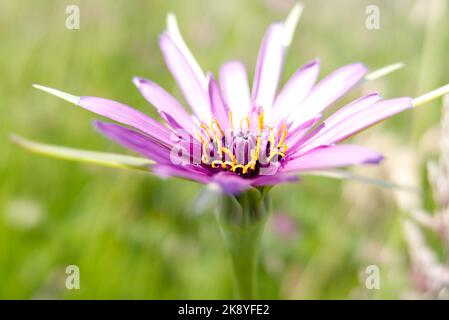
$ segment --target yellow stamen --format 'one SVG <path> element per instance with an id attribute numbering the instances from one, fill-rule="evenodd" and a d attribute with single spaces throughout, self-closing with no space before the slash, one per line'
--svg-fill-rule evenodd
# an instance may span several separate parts
<path id="1" fill-rule="evenodd" d="M 204 144 L 204 140 L 200 132 L 198 131 L 197 130 L 197 135 L 202 144 Z"/>
<path id="2" fill-rule="evenodd" d="M 262 132 L 264 128 L 264 113 L 262 110 L 259 114 L 259 124 L 257 140 L 256 145 L 256 149 L 254 157 L 254 162 L 252 166 L 253 170 L 255 167 L 256 163 L 259 158 L 260 149 Z M 251 152 L 251 157 L 253 160 L 253 149 Z"/>
<path id="3" fill-rule="evenodd" d="M 210 139 L 210 141 L 213 141 L 213 137 L 209 131 L 209 128 L 203 123 L 200 124 L 201 127 Z"/>
<path id="4" fill-rule="evenodd" d="M 232 172 L 234 172 L 239 168 L 243 169 L 242 170 L 244 169 L 244 165 L 240 164 L 236 164 L 238 165 L 233 165 L 231 169 Z"/>
<path id="5" fill-rule="evenodd" d="M 229 166 L 231 167 L 231 172 L 233 169 L 234 165 L 233 163 L 229 161 L 225 161 L 224 163 L 223 161 L 222 168 L 226 169 L 224 168 L 228 168 L 226 167 Z"/>
<path id="6" fill-rule="evenodd" d="M 207 155 L 207 151 L 206 149 L 205 151 L 203 147 L 203 151 L 202 161 L 203 163 L 208 164 L 210 160 L 210 159 Z"/>
<path id="7" fill-rule="evenodd" d="M 259 137 L 257 137 L 256 148 L 254 157 L 256 162 L 258 160 L 259 160 L 260 147 L 261 143 L 261 138 Z M 252 154 L 251 157 L 253 157 Z M 254 151 L 253 149 L 252 152 Z"/>
<path id="8" fill-rule="evenodd" d="M 247 164 L 239 163 L 233 151 L 227 147 L 223 146 L 223 138 L 225 138 L 225 132 L 216 118 L 212 119 L 209 127 L 204 123 L 200 123 L 200 128 L 197 134 L 202 145 L 202 162 L 209 165 L 213 168 L 222 168 L 227 171 L 235 172 L 240 169 L 243 170 L 238 174 L 247 174 L 256 169 L 260 159 L 262 136 L 265 129 L 269 129 L 268 142 L 270 145 L 270 150 L 268 150 L 268 162 L 272 161 L 275 157 L 284 157 L 288 147 L 285 143 L 288 131 L 284 123 L 276 133 L 272 127 L 266 127 L 264 121 L 264 113 L 261 107 L 257 121 L 258 129 L 256 139 L 256 144 L 250 151 L 250 159 Z M 239 122 L 241 131 L 246 129 L 250 130 L 251 123 L 248 115 Z M 229 110 L 229 119 L 232 131 L 233 127 L 232 112 Z M 215 157 L 211 157 L 212 152 L 216 153 Z"/>
<path id="9" fill-rule="evenodd" d="M 256 151 L 252 150 L 251 151 L 251 161 L 247 164 L 251 164 L 251 169 L 254 170 L 256 165 L 259 158 L 260 143 L 260 139 L 259 137 L 259 142 L 257 146 L 256 147 Z"/>
<path id="10" fill-rule="evenodd" d="M 245 120 L 246 122 L 247 128 L 245 129 L 249 130 L 250 128 L 250 121 L 248 116 L 244 117 L 246 118 L 241 119 L 240 124 L 240 128 L 243 132 L 243 124 Z"/>
<path id="11" fill-rule="evenodd" d="M 209 142 L 206 142 L 203 137 L 200 133 L 201 132 L 197 132 L 199 138 L 202 144 L 203 153 L 202 157 L 202 161 L 207 164 L 208 164 L 210 160 L 207 154 L 208 154 L 208 152 L 207 148 L 209 144 Z"/>
<path id="12" fill-rule="evenodd" d="M 284 157 L 285 155 L 284 153 L 279 151 L 274 151 L 276 152 L 270 153 L 270 155 L 267 160 L 269 162 L 271 162 L 272 158 L 276 156 L 279 156 Z"/>
<path id="13" fill-rule="evenodd" d="M 250 163 L 249 163 L 243 167 L 243 169 L 242 173 L 245 174 L 249 171 L 248 170 L 252 165 L 251 161 Z"/>
<path id="14" fill-rule="evenodd" d="M 281 128 L 282 132 L 282 135 L 277 146 L 278 149 L 283 145 L 286 139 L 287 131 L 285 124 L 284 125 L 283 124 Z"/>
<path id="15" fill-rule="evenodd" d="M 259 134 L 260 136 L 264 127 L 264 113 L 262 110 L 259 114 Z"/>
<path id="16" fill-rule="evenodd" d="M 232 161 L 232 164 L 236 164 L 237 162 L 237 161 L 233 153 L 227 148 L 226 147 L 222 147 L 221 150 L 224 153 L 230 156 Z"/>
<path id="17" fill-rule="evenodd" d="M 233 118 L 232 111 L 229 111 L 229 119 L 231 134 L 233 131 Z"/>
<path id="18" fill-rule="evenodd" d="M 224 136 L 225 138 L 225 133 L 223 129 L 221 127 L 217 119 L 215 118 L 214 118 L 211 123 L 211 127 L 212 129 L 214 125 L 215 123 L 215 125 L 218 129 L 220 132 L 223 138 Z"/>
<path id="19" fill-rule="evenodd" d="M 214 160 L 213 162 L 212 160 L 211 166 L 212 168 L 216 168 L 218 164 L 219 165 L 222 166 L 224 163 L 220 160 Z"/>

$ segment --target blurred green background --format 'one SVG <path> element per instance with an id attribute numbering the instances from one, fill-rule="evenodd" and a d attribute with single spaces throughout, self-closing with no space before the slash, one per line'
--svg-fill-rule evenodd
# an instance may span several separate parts
<path id="1" fill-rule="evenodd" d="M 252 76 L 261 38 L 270 22 L 284 19 L 295 1 L 206 1 L 86 1 L 2 1 L 0 16 L 0 298 L 34 299 L 39 298 L 77 299 L 96 298 L 154 299 L 233 298 L 233 291 L 230 264 L 213 213 L 196 213 L 195 200 L 202 189 L 201 185 L 179 180 L 162 180 L 154 176 L 128 171 L 119 171 L 57 160 L 31 154 L 11 144 L 8 136 L 12 131 L 35 140 L 87 149 L 127 153 L 119 147 L 96 133 L 90 125 L 94 115 L 32 88 L 33 82 L 76 94 L 109 98 L 128 104 L 156 117 L 157 113 L 140 95 L 131 82 L 133 76 L 149 77 L 180 97 L 180 93 L 164 64 L 157 45 L 158 35 L 165 29 L 165 14 L 170 11 L 176 13 L 185 40 L 204 69 L 216 73 L 221 63 L 236 58 L 245 61 Z M 273 191 L 275 214 L 265 231 L 259 275 L 260 297 L 276 299 L 345 298 L 402 298 L 415 288 L 410 276 L 409 259 L 402 235 L 401 221 L 407 206 L 402 206 L 397 193 L 351 181 L 344 182 L 306 176 L 301 183 L 276 187 Z M 316 57 L 321 58 L 323 75 L 347 63 L 361 60 L 372 70 L 394 62 L 404 61 L 406 68 L 355 90 L 336 106 L 369 91 L 379 91 L 386 97 L 418 95 L 449 82 L 449 2 L 445 0 L 349 1 L 304 1 L 305 9 L 287 58 L 283 81 L 303 64 Z M 421 183 L 424 174 L 422 162 L 438 142 L 429 137 L 429 130 L 438 124 L 441 104 L 437 101 L 420 109 L 407 112 L 363 133 L 353 141 L 386 153 L 386 161 L 379 167 L 360 171 L 373 176 L 402 183 Z M 381 273 L 381 289 L 368 291 L 365 287 L 365 267 L 379 265 Z M 81 15 L 80 31 L 65 29 L 66 5 L 78 4 Z M 380 8 L 380 30 L 369 30 L 365 27 L 366 5 L 375 4 Z M 73 264 L 80 267 L 80 290 L 67 290 L 65 268 Z M 280 233 L 281 223 L 292 231 L 287 235 Z M 405 203 L 421 200 L 412 195 Z M 406 166 L 411 160 L 418 164 Z"/>

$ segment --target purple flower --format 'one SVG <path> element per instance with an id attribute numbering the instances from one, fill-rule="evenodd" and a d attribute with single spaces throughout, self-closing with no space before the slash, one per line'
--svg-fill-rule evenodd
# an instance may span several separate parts
<path id="1" fill-rule="evenodd" d="M 169 14 L 167 30 L 160 36 L 159 44 L 166 64 L 181 89 L 189 109 L 184 108 L 180 102 L 153 81 L 134 77 L 134 83 L 148 102 L 156 108 L 163 120 L 163 124 L 134 109 L 115 101 L 87 96 L 77 97 L 52 89 L 40 86 L 36 87 L 61 97 L 83 108 L 119 123 L 95 122 L 96 128 L 107 137 L 153 161 L 150 169 L 158 175 L 179 177 L 206 184 L 215 183 L 226 193 L 237 194 L 249 188 L 273 185 L 296 180 L 301 171 L 322 170 L 360 164 L 376 164 L 384 158 L 379 154 L 359 146 L 339 143 L 376 123 L 412 107 L 412 99 L 407 97 L 384 100 L 375 92 L 350 103 L 323 120 L 322 114 L 327 108 L 365 78 L 367 70 L 363 64 L 355 63 L 344 66 L 317 82 L 320 65 L 318 60 L 314 60 L 299 68 L 280 89 L 279 82 L 287 50 L 300 14 L 299 6 L 295 8 L 285 22 L 274 23 L 268 29 L 261 43 L 251 90 L 245 65 L 237 60 L 222 64 L 217 77 L 203 71 L 188 49 L 179 31 L 174 16 Z"/>

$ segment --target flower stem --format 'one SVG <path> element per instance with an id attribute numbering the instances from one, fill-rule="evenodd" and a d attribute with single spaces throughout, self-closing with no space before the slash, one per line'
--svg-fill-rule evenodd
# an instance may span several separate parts
<path id="1" fill-rule="evenodd" d="M 252 299 L 256 298 L 257 270 L 261 235 L 263 230 L 263 225 L 258 225 L 244 230 L 235 230 L 227 233 L 228 243 L 228 248 L 231 256 L 234 275 L 234 280 L 238 299 Z"/>
<path id="2" fill-rule="evenodd" d="M 268 196 L 256 190 L 252 190 L 240 195 L 237 197 L 227 196 L 223 196 L 221 203 L 217 211 L 217 217 L 225 243 L 230 253 L 234 274 L 234 282 L 238 299 L 253 299 L 257 298 L 257 279 L 258 261 L 260 249 L 260 243 L 266 219 L 270 212 L 270 205 Z"/>

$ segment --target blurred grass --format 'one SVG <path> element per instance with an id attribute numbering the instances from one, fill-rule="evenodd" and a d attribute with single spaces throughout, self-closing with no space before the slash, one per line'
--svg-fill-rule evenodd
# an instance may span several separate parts
<path id="1" fill-rule="evenodd" d="M 254 1 L 211 2 L 206 0 L 184 1 L 19 1 L 2 1 L 0 16 L 0 152 L 0 298 L 135 298 L 139 299 L 198 298 L 232 298 L 232 282 L 228 259 L 212 214 L 197 215 L 188 210 L 202 186 L 179 180 L 161 180 L 150 175 L 104 169 L 39 157 L 25 152 L 10 144 L 8 137 L 11 132 L 47 142 L 87 149 L 124 152 L 121 148 L 95 133 L 91 126 L 93 115 L 31 88 L 32 83 L 47 85 L 75 94 L 105 97 L 127 103 L 155 117 L 155 112 L 137 92 L 130 80 L 135 75 L 151 78 L 178 96 L 179 91 L 166 68 L 157 47 L 158 34 L 164 29 L 166 12 L 172 11 L 177 14 L 184 37 L 204 69 L 216 72 L 220 64 L 229 59 L 243 59 L 252 74 L 260 41 L 269 23 L 284 18 L 294 2 Z M 299 235 L 286 241 L 269 228 L 265 234 L 260 279 L 261 297 L 266 298 L 348 298 L 352 297 L 397 298 L 410 286 L 400 228 L 400 212 L 385 192 L 367 212 L 376 211 L 374 216 L 365 215 L 354 222 L 350 198 L 341 191 L 344 186 L 355 182 L 339 182 L 307 177 L 301 184 L 277 187 L 273 190 L 276 210 L 289 213 L 299 226 Z M 316 57 L 321 59 L 324 74 L 346 63 L 360 60 L 373 69 L 399 61 L 405 62 L 406 68 L 380 80 L 367 84 L 359 91 L 378 90 L 386 97 L 406 95 L 416 96 L 436 86 L 449 82 L 449 62 L 445 57 L 449 49 L 448 20 L 449 9 L 446 1 L 349 1 L 305 1 L 305 10 L 286 62 L 284 80 L 301 65 Z M 363 134 L 357 141 L 363 144 L 370 137 L 385 131 L 397 135 L 404 144 L 414 147 L 424 132 L 439 121 L 439 109 L 436 104 L 401 115 Z M 375 292 L 364 290 L 363 270 L 368 264 L 380 264 L 382 272 L 382 289 Z M 78 4 L 81 11 L 81 30 L 65 29 L 65 7 L 70 4 Z M 81 290 L 65 290 L 65 266 L 77 264 L 81 271 Z M 370 3 L 380 7 L 381 30 L 365 29 L 365 8 Z M 391 259 L 380 259 L 377 252 L 390 252 Z"/>

